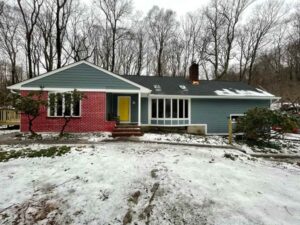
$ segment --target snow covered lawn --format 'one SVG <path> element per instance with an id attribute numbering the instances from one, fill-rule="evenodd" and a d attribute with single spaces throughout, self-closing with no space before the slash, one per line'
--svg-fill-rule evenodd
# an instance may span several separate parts
<path id="1" fill-rule="evenodd" d="M 171 145 L 118 142 L 93 145 L 72 146 L 71 152 L 63 156 L 52 158 L 30 158 L 16 159 L 0 163 L 0 224 L 26 224 L 34 223 L 45 224 L 124 224 L 132 220 L 131 224 L 162 224 L 269 224 L 299 224 L 300 218 L 300 166 L 254 159 L 232 150 L 213 149 Z M 235 154 L 236 161 L 224 157 L 225 152 Z M 29 145 L 23 148 L 38 149 Z M 46 146 L 39 145 L 40 149 Z"/>
<path id="2" fill-rule="evenodd" d="M 144 136 L 140 137 L 139 136 L 139 140 L 146 141 L 166 142 L 177 143 L 194 144 L 213 145 L 228 145 L 228 139 L 221 136 L 204 136 L 187 134 L 167 133 L 158 134 L 156 133 L 145 133 Z"/>

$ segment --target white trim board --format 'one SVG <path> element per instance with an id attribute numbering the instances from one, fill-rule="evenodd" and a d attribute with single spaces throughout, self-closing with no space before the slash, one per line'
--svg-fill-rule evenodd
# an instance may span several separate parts
<path id="1" fill-rule="evenodd" d="M 44 74 L 30 79 L 24 81 L 10 86 L 6 88 L 13 90 L 36 90 L 36 88 L 32 88 L 28 87 L 27 88 L 23 87 L 22 89 L 22 85 L 41 79 L 52 75 L 57 73 L 63 71 L 81 64 L 86 64 L 94 68 L 103 72 L 116 78 L 132 85 L 139 88 L 138 92 L 149 93 L 151 93 L 151 90 L 147 88 L 129 80 L 113 73 L 109 71 L 95 65 L 89 62 L 83 60 L 83 61 L 76 62 L 63 67 Z M 39 88 L 38 88 L 39 90 L 41 89 Z M 47 89 L 46 87 L 45 90 Z"/>
<path id="2" fill-rule="evenodd" d="M 274 99 L 278 100 L 282 98 L 281 97 L 271 96 L 228 96 L 216 96 L 218 95 L 213 96 L 207 95 L 208 96 L 202 95 L 164 95 L 150 94 L 149 97 L 152 98 L 182 98 L 201 99 L 241 99 L 248 100 L 246 99 L 261 100 L 267 100 Z"/>
<path id="3" fill-rule="evenodd" d="M 136 94 L 141 93 L 140 90 L 119 89 L 95 89 L 77 88 L 43 88 L 43 91 L 56 92 L 68 92 L 76 90 L 82 92 L 97 92 L 114 93 L 120 93 Z M 38 91 L 42 89 L 37 87 L 32 88 L 28 87 L 22 87 L 18 90 L 36 91 Z"/>

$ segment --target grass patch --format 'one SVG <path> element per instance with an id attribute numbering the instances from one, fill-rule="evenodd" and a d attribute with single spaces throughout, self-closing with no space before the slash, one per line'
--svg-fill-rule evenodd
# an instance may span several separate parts
<path id="1" fill-rule="evenodd" d="M 255 140 L 245 140 L 243 141 L 239 140 L 235 140 L 239 143 L 244 143 L 251 147 L 253 147 L 264 150 L 265 149 L 270 149 L 281 150 L 283 146 L 282 145 L 280 142 L 274 141 L 269 141 L 269 142 L 261 140 L 253 141 Z"/>
<path id="2" fill-rule="evenodd" d="M 63 146 L 57 147 L 58 146 L 53 146 L 46 149 L 34 150 L 33 150 L 29 148 L 21 150 L 15 151 L 16 150 L 0 152 L 0 162 L 5 162 L 9 160 L 10 159 L 19 158 L 23 158 L 46 157 L 50 157 L 61 156 L 69 152 L 70 152 L 71 148 L 67 146 Z"/>

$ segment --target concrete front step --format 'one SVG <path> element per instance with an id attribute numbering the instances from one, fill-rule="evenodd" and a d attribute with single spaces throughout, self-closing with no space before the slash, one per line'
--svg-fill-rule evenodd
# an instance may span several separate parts
<path id="1" fill-rule="evenodd" d="M 141 127 L 136 124 L 119 124 L 115 126 L 117 127 L 115 128 L 139 128 Z"/>
<path id="2" fill-rule="evenodd" d="M 143 133 L 141 132 L 113 132 L 112 135 L 112 137 L 123 137 L 138 136 L 143 136 Z"/>
<path id="3" fill-rule="evenodd" d="M 122 128 L 116 127 L 118 128 L 114 128 L 113 131 L 114 132 L 139 132 L 142 130 L 139 128 Z"/>

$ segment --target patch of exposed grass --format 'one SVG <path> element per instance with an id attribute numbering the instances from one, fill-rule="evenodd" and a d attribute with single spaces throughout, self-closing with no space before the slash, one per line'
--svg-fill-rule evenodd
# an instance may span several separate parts
<path id="1" fill-rule="evenodd" d="M 275 140 L 268 141 L 262 140 L 243 140 L 239 137 L 235 139 L 237 143 L 243 144 L 247 144 L 250 148 L 251 147 L 257 148 L 262 150 L 265 149 L 269 148 L 270 149 L 274 149 L 279 151 L 280 150 L 284 147 L 281 143 Z"/>
<path id="2" fill-rule="evenodd" d="M 0 152 L 0 162 L 5 162 L 9 160 L 9 159 L 20 158 L 24 158 L 29 157 L 27 158 L 42 157 L 50 157 L 61 156 L 69 152 L 70 152 L 71 148 L 67 146 L 63 146 L 57 147 L 58 146 L 53 146 L 46 149 L 34 150 L 27 148 L 22 150 L 14 151 L 16 150 L 6 151 Z"/>

